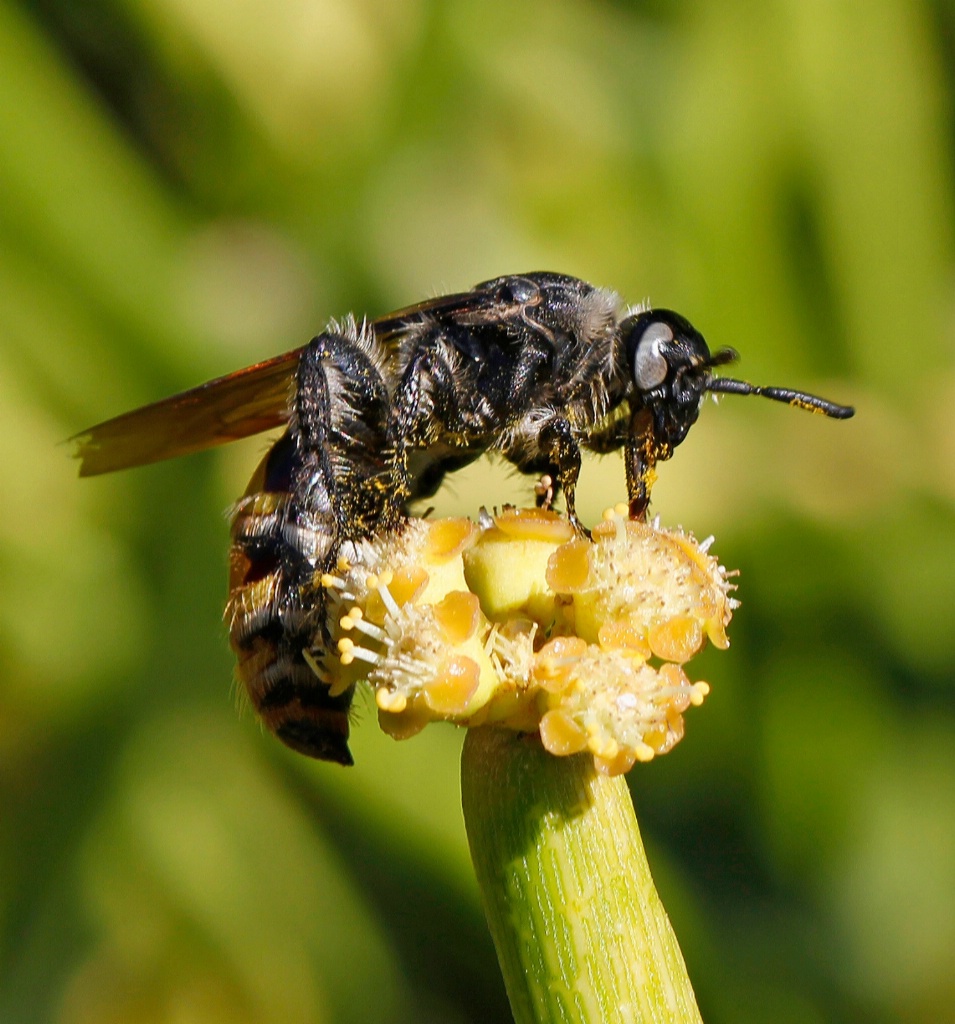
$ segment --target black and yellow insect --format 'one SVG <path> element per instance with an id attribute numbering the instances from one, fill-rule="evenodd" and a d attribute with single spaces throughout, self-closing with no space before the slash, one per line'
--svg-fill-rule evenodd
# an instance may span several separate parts
<path id="1" fill-rule="evenodd" d="M 548 478 L 551 484 L 537 499 L 547 503 L 562 490 L 569 520 L 583 533 L 574 504 L 582 449 L 606 454 L 623 447 L 631 517 L 645 516 L 655 463 L 670 457 L 696 420 L 706 393 L 755 394 L 839 419 L 853 415 L 853 410 L 801 392 L 754 386 L 713 372 L 737 357 L 730 348 L 711 354 L 704 339 L 682 316 L 664 309 L 622 308 L 615 294 L 564 275 L 539 272 L 496 278 L 465 292 L 436 298 L 371 321 L 333 323 L 307 345 L 93 427 L 75 438 L 82 476 L 103 473 L 178 456 L 285 425 L 233 512 L 230 594 L 227 612 L 240 678 L 263 721 L 283 742 L 306 755 L 343 764 L 353 763 L 347 744 L 351 692 L 334 696 L 312 667 L 327 637 L 322 574 L 334 566 L 343 544 L 395 530 L 408 514 L 409 502 L 435 493 L 444 475 L 495 451 L 523 472 Z"/>

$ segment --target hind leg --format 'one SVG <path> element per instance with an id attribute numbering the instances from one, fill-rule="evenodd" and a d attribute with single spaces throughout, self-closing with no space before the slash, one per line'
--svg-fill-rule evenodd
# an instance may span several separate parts
<path id="1" fill-rule="evenodd" d="M 367 350 L 369 344 L 355 335 L 322 334 L 305 348 L 298 366 L 289 432 L 295 448 L 289 493 L 295 514 L 305 526 L 313 515 L 324 525 L 330 521 L 336 548 L 343 541 L 369 536 L 396 523 L 382 520 L 389 517 L 389 402 L 385 385 Z"/>
<path id="2" fill-rule="evenodd" d="M 320 583 L 321 573 L 334 565 L 343 542 L 379 531 L 387 505 L 388 400 L 384 384 L 369 354 L 367 342 L 350 332 L 317 336 L 303 351 L 297 371 L 288 431 L 267 456 L 258 489 L 240 503 L 233 521 L 233 565 L 244 569 L 235 580 L 229 606 L 232 644 L 239 662 L 239 676 L 266 725 L 288 746 L 310 756 L 343 764 L 353 763 L 348 747 L 350 692 L 334 696 L 310 666 L 305 656 L 327 643 L 325 590 Z"/>

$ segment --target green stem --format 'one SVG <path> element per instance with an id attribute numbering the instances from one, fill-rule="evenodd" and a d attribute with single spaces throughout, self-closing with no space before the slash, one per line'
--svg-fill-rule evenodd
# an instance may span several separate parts
<path id="1" fill-rule="evenodd" d="M 543 751 L 537 738 L 489 727 L 467 731 L 462 761 L 462 799 L 470 848 L 516 1024 L 605 1024 L 609 1022 L 700 1022 L 699 1013 L 675 935 L 652 882 L 629 792 L 623 776 L 609 778 L 595 772 L 591 756 L 555 757 Z"/>

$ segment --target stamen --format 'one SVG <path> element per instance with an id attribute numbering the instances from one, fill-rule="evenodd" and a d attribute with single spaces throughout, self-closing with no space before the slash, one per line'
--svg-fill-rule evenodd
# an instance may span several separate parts
<path id="1" fill-rule="evenodd" d="M 380 642 L 385 643 L 389 640 L 389 633 L 384 629 L 372 623 L 360 616 L 356 618 L 353 612 L 357 611 L 360 612 L 360 609 L 354 609 L 347 618 L 352 622 L 350 627 Z"/>
<path id="2" fill-rule="evenodd" d="M 627 544 L 628 539 L 627 535 L 626 526 L 628 520 L 622 513 L 614 516 L 613 522 L 615 527 L 615 537 L 618 547 L 622 547 Z"/>
<path id="3" fill-rule="evenodd" d="M 400 609 L 388 588 L 388 584 L 393 578 L 393 574 L 389 571 L 385 571 L 376 581 L 376 586 L 371 589 L 376 589 L 382 600 L 390 616 L 397 618 L 400 614 Z"/>
<path id="4" fill-rule="evenodd" d="M 374 666 L 381 664 L 382 660 L 381 654 L 364 647 L 353 645 L 341 653 L 339 660 L 342 665 L 349 665 L 356 659 L 363 661 Z"/>

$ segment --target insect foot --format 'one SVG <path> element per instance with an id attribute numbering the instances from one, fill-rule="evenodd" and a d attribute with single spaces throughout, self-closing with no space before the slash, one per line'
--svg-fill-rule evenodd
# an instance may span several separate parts
<path id="1" fill-rule="evenodd" d="M 313 666 L 335 694 L 364 681 L 373 688 L 381 727 L 396 739 L 408 738 L 435 720 L 470 726 L 489 724 L 538 735 L 546 750 L 558 757 L 588 751 L 600 771 L 614 776 L 671 749 L 684 734 L 683 712 L 702 703 L 710 686 L 689 680 L 683 667 L 708 641 L 721 650 L 728 646 L 726 628 L 736 606 L 730 575 L 708 551 L 711 540 L 698 543 L 690 534 L 628 519 L 626 505 L 608 511 L 589 538 L 581 538 L 566 519 L 547 509 L 510 509 L 477 525 L 466 519 L 412 520 L 397 534 L 350 545 L 334 572 L 323 575 L 332 647 L 316 637 Z"/>

